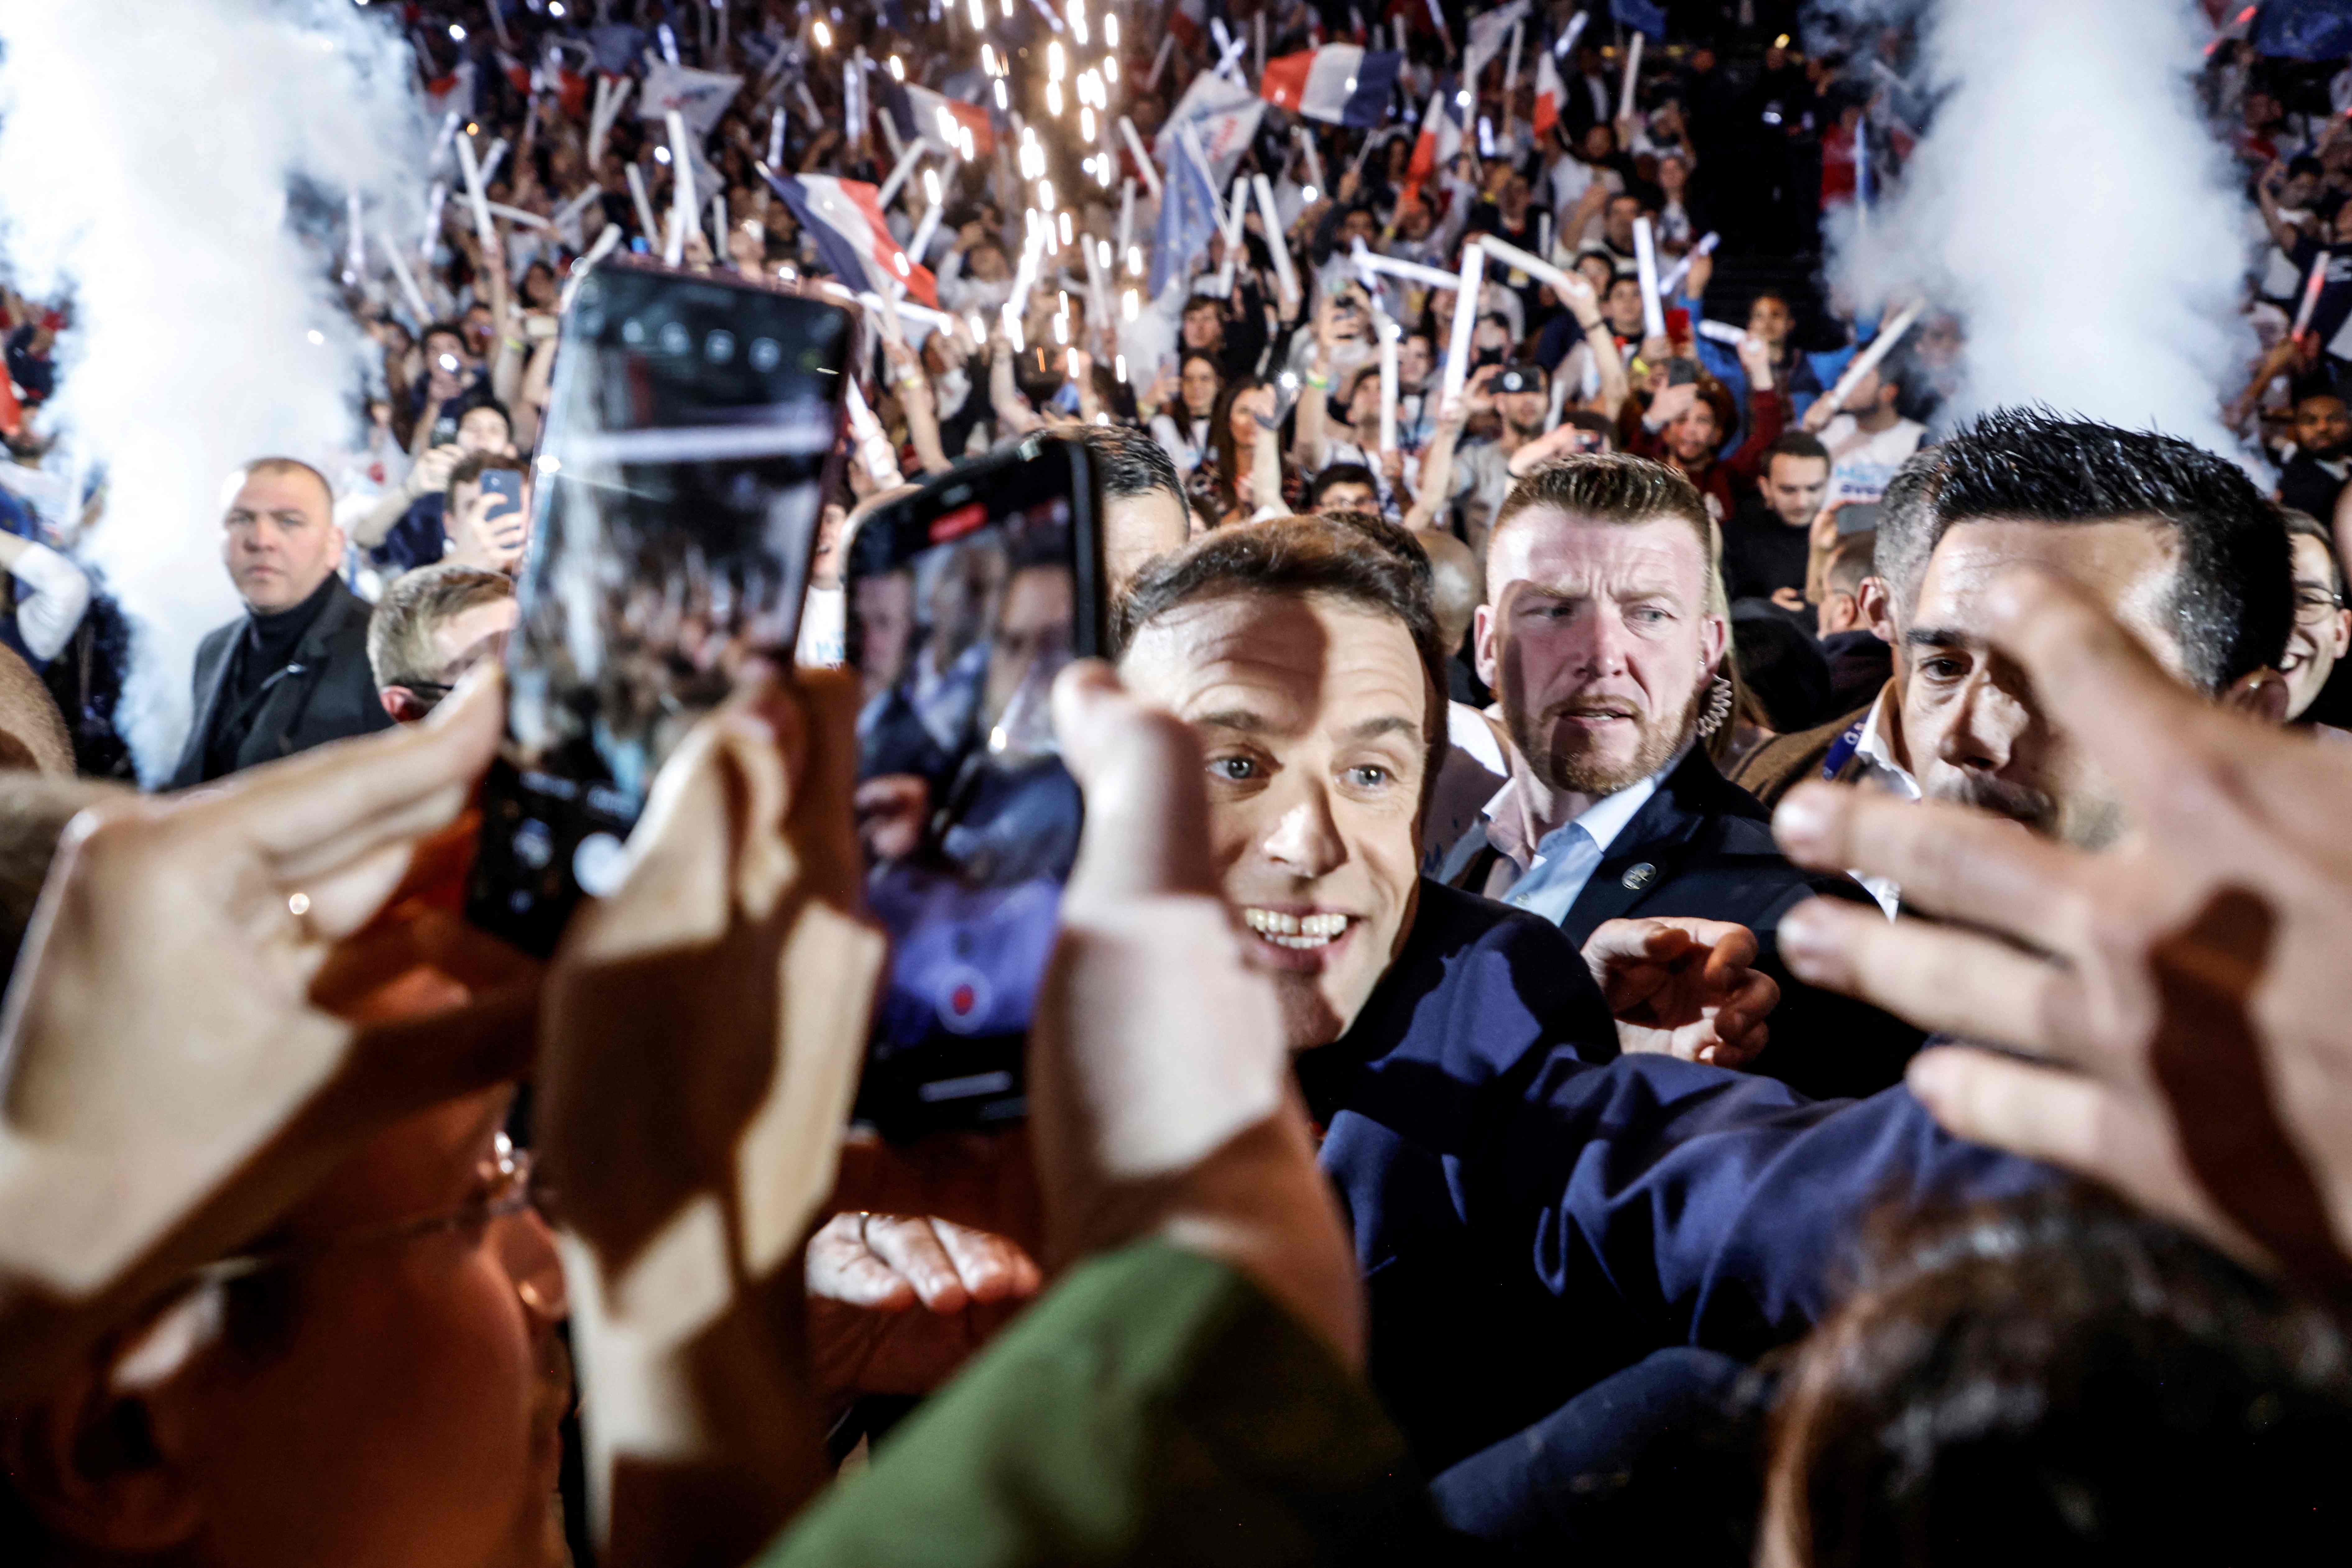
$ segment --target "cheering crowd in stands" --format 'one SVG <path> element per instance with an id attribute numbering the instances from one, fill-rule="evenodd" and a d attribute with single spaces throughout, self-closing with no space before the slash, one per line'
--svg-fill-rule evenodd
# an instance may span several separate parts
<path id="1" fill-rule="evenodd" d="M 1793 1564 L 2315 1558 L 2352 1538 L 2352 1026 L 2339 935 L 2352 909 L 2352 60 L 2288 61 L 2222 37 L 2197 86 L 2247 186 L 2246 311 L 2263 349 L 2214 403 L 2247 460 L 2034 406 L 1952 419 L 1967 325 L 1929 300 L 1852 310 L 1822 285 L 1822 218 L 1895 184 L 1927 115 L 1901 27 L 1799 44 L 1793 5 L 1341 5 L 1003 0 L 826 8 L 778 0 L 380 4 L 412 37 L 433 126 L 425 247 L 337 280 L 370 345 L 348 449 L 244 460 L 216 521 L 242 613 L 197 652 L 187 740 L 138 789 L 114 721 L 126 621 L 76 544 L 106 523 L 104 489 L 57 464 L 43 419 L 72 304 L 9 294 L 0 507 L 0 904 L 16 953 L 0 1045 L 0 1560 L 30 1563 L 1074 1563 L 1596 1560 Z M 669 757 L 618 881 L 541 966 L 457 920 L 473 792 L 494 752 L 567 289 L 617 248 L 857 306 L 856 398 L 790 672 L 761 667 Z M 891 778 L 857 777 L 858 735 L 893 700 L 931 721 L 957 615 L 987 622 L 1004 584 L 947 584 L 897 665 L 845 658 L 881 607 L 844 605 L 843 534 L 906 487 L 1041 430 L 1086 443 L 1098 475 L 1113 657 L 1062 674 L 1054 728 L 1088 811 L 1030 1047 L 1023 1131 L 898 1146 L 844 1127 L 882 957 L 857 867 L 892 816 Z M 872 186 L 870 256 L 814 216 L 805 179 Z"/>

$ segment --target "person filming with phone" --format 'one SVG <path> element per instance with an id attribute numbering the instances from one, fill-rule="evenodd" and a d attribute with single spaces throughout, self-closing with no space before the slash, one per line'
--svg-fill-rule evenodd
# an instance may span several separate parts
<path id="1" fill-rule="evenodd" d="M 443 562 L 513 575 L 520 569 L 530 535 L 530 486 L 521 460 L 505 453 L 485 451 L 468 455 L 452 469 L 445 495 Z"/>

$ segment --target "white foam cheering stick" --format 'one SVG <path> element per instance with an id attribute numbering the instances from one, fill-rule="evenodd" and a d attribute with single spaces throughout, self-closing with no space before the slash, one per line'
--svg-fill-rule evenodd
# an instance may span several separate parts
<path id="1" fill-rule="evenodd" d="M 1381 392 L 1380 449 L 1384 454 L 1396 449 L 1399 382 L 1399 326 L 1383 312 L 1376 315 L 1375 321 L 1379 338 Z"/>
<path id="2" fill-rule="evenodd" d="M 427 172 L 437 165 L 455 136 L 462 117 L 454 110 L 446 114 L 426 163 Z"/>
<path id="3" fill-rule="evenodd" d="M 383 247 L 394 276 L 410 307 L 415 313 L 419 332 L 434 320 L 416 281 L 396 247 L 385 243 Z"/>
<path id="4" fill-rule="evenodd" d="M 423 262 L 429 267 L 432 263 L 441 232 L 442 216 L 448 191 L 446 183 L 435 182 L 428 197 L 426 219 L 420 243 L 420 252 Z"/>
<path id="5" fill-rule="evenodd" d="M 871 478 L 879 487 L 895 487 L 904 482 L 894 453 L 877 419 L 866 403 L 854 380 L 846 386 L 848 409 L 853 432 L 858 443 L 859 458 Z"/>
<path id="6" fill-rule="evenodd" d="M 1555 58 L 1565 58 L 1573 48 L 1591 18 L 1591 12 L 1580 10 L 1570 20 L 1552 47 Z"/>
<path id="7" fill-rule="evenodd" d="M 1631 117 L 1633 111 L 1636 87 L 1646 36 L 1637 29 L 1633 34 L 1627 54 L 1625 68 L 1621 92 L 1618 117 L 1621 121 Z"/>
<path id="8" fill-rule="evenodd" d="M 667 265 L 677 266 L 682 262 L 685 237 L 699 221 L 691 164 L 682 115 L 678 110 L 669 110 L 664 115 L 671 148 L 674 199 L 670 230 L 665 245 L 664 258 Z"/>
<path id="9" fill-rule="evenodd" d="M 1441 413 L 1461 394 L 1465 380 L 1480 300 L 1485 252 L 1478 245 L 1465 247 L 1456 286 L 1457 291 L 1442 380 L 1439 405 Z"/>
<path id="10" fill-rule="evenodd" d="M 1662 296 L 1671 297 L 1687 275 L 1694 261 L 1711 253 L 1719 242 L 1719 234 L 1711 232 L 1702 237 L 1658 279 L 1658 287 Z"/>
<path id="11" fill-rule="evenodd" d="M 1645 338 L 1662 336 L 1666 331 L 1659 291 L 1654 239 L 1649 220 L 1645 217 L 1636 217 L 1633 226 L 1638 276 L 1643 298 Z"/>
<path id="12" fill-rule="evenodd" d="M 1298 281 L 1292 264 L 1270 181 L 1263 173 L 1252 176 L 1252 184 L 1265 227 L 1276 273 L 1278 286 L 1285 299 L 1299 298 Z"/>
<path id="13" fill-rule="evenodd" d="M 648 245 L 656 243 L 661 238 L 661 231 L 653 213 L 640 168 L 635 163 L 625 165 L 625 174 L 642 233 Z"/>
<path id="14" fill-rule="evenodd" d="M 493 142 L 488 153 L 481 161 L 480 179 L 484 189 L 495 178 L 496 173 L 509 149 L 509 143 L 501 138 Z"/>
<path id="15" fill-rule="evenodd" d="M 1144 145 L 1130 118 L 1122 114 L 1118 120 L 1119 130 L 1137 163 L 1141 175 L 1155 203 L 1162 200 L 1162 187 L 1154 160 Z"/>
<path id="16" fill-rule="evenodd" d="M 924 138 L 918 137 L 911 144 L 908 144 L 877 195 L 877 207 L 887 213 L 891 202 L 912 172 L 915 164 L 921 158 L 928 144 Z M 889 123 L 886 115 L 884 123 Z"/>
<path id="17" fill-rule="evenodd" d="M 1727 323 L 1708 320 L 1701 320 L 1696 323 L 1695 330 L 1698 335 L 1736 348 L 1745 341 L 1747 334 L 1742 329 Z"/>
<path id="18" fill-rule="evenodd" d="M 1480 234 L 1475 243 L 1502 262 L 1517 268 L 1538 280 L 1550 285 L 1564 305 L 1578 292 L 1565 271 L 1545 259 L 1489 235 Z"/>
<path id="19" fill-rule="evenodd" d="M 1863 379 L 1878 367 L 1915 323 L 1925 309 L 1925 301 L 1917 300 L 1884 325 L 1872 342 L 1854 357 L 1825 396 L 1833 411 L 1843 409 L 1845 400 Z"/>
<path id="20" fill-rule="evenodd" d="M 1126 257 L 1131 242 L 1135 203 L 1136 180 L 1129 178 L 1123 181 L 1122 196 L 1118 229 L 1118 255 L 1122 259 Z"/>
<path id="21" fill-rule="evenodd" d="M 1294 135 L 1297 138 L 1307 166 L 1308 183 L 1318 194 L 1327 195 L 1331 194 L 1324 180 L 1324 172 L 1314 135 L 1305 125 L 1294 126 Z"/>
<path id="22" fill-rule="evenodd" d="M 1459 286 L 1459 278 L 1455 273 L 1370 252 L 1358 240 L 1349 259 L 1360 272 L 1390 275 L 1437 288 L 1452 289 Z"/>
<path id="23" fill-rule="evenodd" d="M 460 136 L 457 144 L 469 203 L 473 210 L 478 236 L 487 256 L 496 244 L 495 231 L 480 176 L 480 169 L 469 139 Z"/>
<path id="24" fill-rule="evenodd" d="M 2299 337 L 2308 329 L 2322 290 L 2326 280 L 2333 254 L 2331 250 L 2322 249 L 2314 258 L 2302 292 L 2302 296 L 2289 337 Z"/>

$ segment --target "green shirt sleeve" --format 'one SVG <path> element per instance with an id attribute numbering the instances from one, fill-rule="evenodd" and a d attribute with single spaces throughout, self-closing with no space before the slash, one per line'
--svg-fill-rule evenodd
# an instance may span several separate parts
<path id="1" fill-rule="evenodd" d="M 1392 1560 L 1432 1531 L 1424 1492 L 1399 1435 L 1362 1382 L 1239 1271 L 1163 1243 L 1145 1243 L 1092 1258 L 1066 1277 L 882 1447 L 868 1469 L 825 1492 L 761 1560 L 764 1568 L 864 1564 L 977 1568 L 1018 1564 L 1280 1564 Z"/>

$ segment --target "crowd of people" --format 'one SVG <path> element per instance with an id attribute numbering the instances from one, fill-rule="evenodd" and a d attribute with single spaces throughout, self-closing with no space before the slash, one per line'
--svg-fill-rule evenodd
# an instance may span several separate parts
<path id="1" fill-rule="evenodd" d="M 43 412 L 72 364 L 73 301 L 0 293 L 9 368 L 0 401 L 0 922 L 13 954 L 0 1047 L 0 1560 L 35 1563 L 1069 1563 L 1631 1560 L 1787 1564 L 2312 1558 L 2352 1538 L 2340 1476 L 2352 1453 L 2352 1050 L 2336 925 L 2352 896 L 2352 62 L 2270 57 L 2219 6 L 2199 103 L 2246 184 L 2246 379 L 2213 392 L 2235 453 L 2033 405 L 1959 416 L 1968 323 L 1932 300 L 1849 302 L 1822 282 L 1824 223 L 1897 185 L 1935 111 L 1905 24 L 1801 33 L 1794 3 L 958 0 L 824 8 L 800 0 L 376 0 L 415 52 L 425 243 L 358 235 L 320 267 L 366 340 L 343 451 L 241 455 L 212 519 L 242 611 L 197 650 L 184 744 L 136 772 L 115 712 L 136 630 L 88 552 L 107 501 Z M 542 488 L 566 483 L 542 452 L 572 290 L 615 252 L 835 301 L 856 313 L 851 386 L 792 663 L 742 658 L 716 711 L 671 702 L 626 863 L 541 964 L 458 915 Z M 1023 705 L 1023 757 L 1055 751 L 1087 808 L 1035 1000 L 1022 1128 L 893 1142 L 848 1115 L 891 956 L 873 915 L 953 760 Z M 1066 664 L 1071 573 L 988 552 L 845 586 L 847 542 L 878 508 L 1040 433 L 1082 444 L 1097 481 L 1108 658 Z M 989 629 L 1052 653 L 981 679 Z"/>

